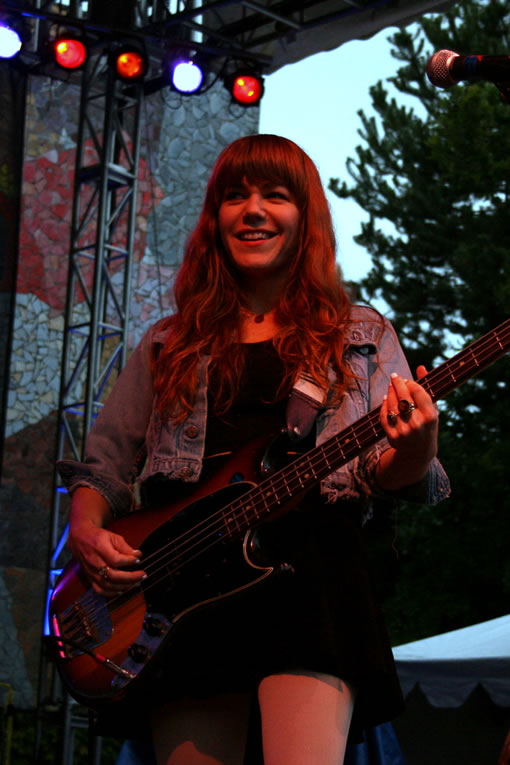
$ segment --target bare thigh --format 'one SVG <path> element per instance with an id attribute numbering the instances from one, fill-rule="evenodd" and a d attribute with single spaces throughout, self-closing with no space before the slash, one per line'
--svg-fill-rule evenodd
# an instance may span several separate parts
<path id="1" fill-rule="evenodd" d="M 153 720 L 153 741 L 158 765 L 242 765 L 244 757 L 250 708 L 250 698 L 248 694 L 237 693 L 220 695 L 210 699 L 186 699 L 168 703 L 159 710 Z"/>
<path id="2" fill-rule="evenodd" d="M 264 765 L 339 765 L 343 762 L 353 707 L 353 691 L 345 682 L 330 675 L 304 672 L 269 675 L 260 684 L 258 694 L 262 726 Z"/>

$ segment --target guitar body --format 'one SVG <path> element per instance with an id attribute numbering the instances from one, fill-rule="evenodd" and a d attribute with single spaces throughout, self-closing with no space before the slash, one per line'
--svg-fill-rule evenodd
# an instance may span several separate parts
<path id="1" fill-rule="evenodd" d="M 148 574 L 147 579 L 125 594 L 108 599 L 97 594 L 91 589 L 80 565 L 75 560 L 69 563 L 59 578 L 50 603 L 50 622 L 52 634 L 56 639 L 56 659 L 62 679 L 72 695 L 87 706 L 100 707 L 123 699 L 156 676 L 176 632 L 193 619 L 194 614 L 233 594 L 266 579 L 277 570 L 289 568 L 284 565 L 261 564 L 255 531 L 240 532 L 237 527 L 230 532 L 228 528 L 219 539 L 216 529 L 209 533 L 210 521 L 256 485 L 252 480 L 239 480 L 252 477 L 263 450 L 260 439 L 231 459 L 213 481 L 198 488 L 191 498 L 176 505 L 134 513 L 112 523 L 109 528 L 125 537 L 129 544 L 143 551 L 141 566 Z M 187 551 L 186 560 L 180 558 L 183 541 Z"/>

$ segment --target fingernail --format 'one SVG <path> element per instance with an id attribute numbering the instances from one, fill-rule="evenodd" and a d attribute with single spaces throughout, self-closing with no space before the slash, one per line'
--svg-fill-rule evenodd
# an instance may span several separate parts
<path id="1" fill-rule="evenodd" d="M 398 374 L 396 372 L 392 372 L 390 376 L 392 377 L 390 378 L 394 378 L 398 377 Z"/>

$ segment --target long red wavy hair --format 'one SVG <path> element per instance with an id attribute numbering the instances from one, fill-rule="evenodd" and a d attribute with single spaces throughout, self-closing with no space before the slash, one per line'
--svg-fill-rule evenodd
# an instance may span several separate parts
<path id="1" fill-rule="evenodd" d="M 258 134 L 237 139 L 221 153 L 211 174 L 198 224 L 189 239 L 174 286 L 177 313 L 165 320 L 162 326 L 170 328 L 166 342 L 153 363 L 154 384 L 160 412 L 172 416 L 177 422 L 184 421 L 193 409 L 198 381 L 198 364 L 202 355 L 209 353 L 220 383 L 214 404 L 217 414 L 227 412 L 236 394 L 244 360 L 242 348 L 239 344 L 243 294 L 221 240 L 218 224 L 218 212 L 226 190 L 246 179 L 249 184 L 272 183 L 285 186 L 292 192 L 300 213 L 297 251 L 290 266 L 287 283 L 276 306 L 275 317 L 281 328 L 273 342 L 284 365 L 285 374 L 280 393 L 290 389 L 297 375 L 303 371 L 323 388 L 329 388 L 328 366 L 332 365 L 338 375 L 333 397 L 338 400 L 344 390 L 347 371 L 343 363 L 344 333 L 351 305 L 335 260 L 336 244 L 329 207 L 316 166 L 304 151 L 290 140 L 274 135 Z"/>

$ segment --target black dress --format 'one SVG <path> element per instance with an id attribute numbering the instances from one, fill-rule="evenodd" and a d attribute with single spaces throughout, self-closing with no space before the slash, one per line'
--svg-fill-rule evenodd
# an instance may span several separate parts
<path id="1" fill-rule="evenodd" d="M 169 666 L 169 679 L 160 686 L 165 697 L 204 696 L 235 690 L 255 690 L 258 682 L 268 674 L 300 669 L 328 673 L 352 683 L 356 690 L 354 714 L 351 729 L 356 739 L 364 727 L 372 726 L 392 718 L 402 709 L 402 698 L 389 641 L 375 596 L 358 505 L 352 502 L 324 503 L 317 490 L 309 494 L 299 507 L 274 521 L 266 522 L 256 531 L 261 549 L 269 561 L 289 563 L 294 572 L 280 574 L 237 595 L 219 602 L 214 608 L 198 616 L 189 629 L 176 636 L 172 655 L 179 658 Z M 282 373 L 281 363 L 270 341 L 245 345 L 246 367 L 237 401 L 224 419 L 208 415 L 205 472 L 216 469 L 218 454 L 236 450 L 255 437 L 280 430 L 285 422 L 286 394 L 277 403 L 273 401 Z M 157 499 L 162 487 L 145 487 Z M 313 446 L 313 432 L 310 439 L 302 444 L 304 451 Z M 213 374 L 208 384 L 210 392 L 216 388 Z"/>

